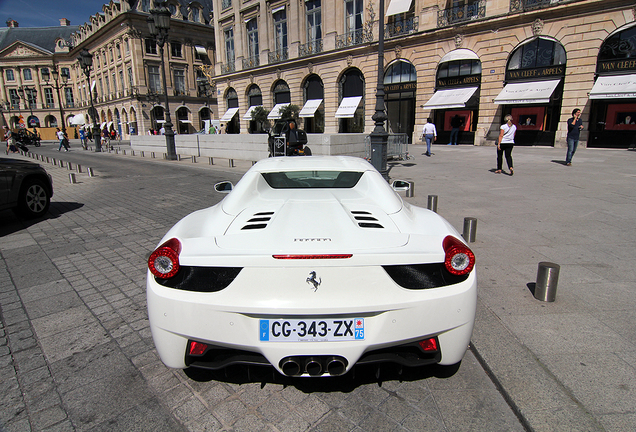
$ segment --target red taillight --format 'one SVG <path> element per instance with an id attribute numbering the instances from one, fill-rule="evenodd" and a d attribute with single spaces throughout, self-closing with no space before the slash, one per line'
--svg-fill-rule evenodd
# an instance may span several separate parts
<path id="1" fill-rule="evenodd" d="M 179 255 L 181 251 L 181 243 L 176 239 L 174 238 L 167 241 L 157 248 L 150 256 L 148 262 L 148 266 L 152 274 L 157 277 L 163 279 L 169 279 L 176 275 L 180 268 L 179 259 Z"/>
<path id="2" fill-rule="evenodd" d="M 202 355 L 208 347 L 207 344 L 202 343 L 194 341 L 190 341 L 189 348 L 188 350 L 190 355 Z"/>
<path id="3" fill-rule="evenodd" d="M 458 239 L 452 236 L 447 236 L 443 241 L 443 248 L 445 252 L 445 267 L 452 275 L 464 275 L 471 272 L 475 263 L 475 257 L 472 251 L 463 243 Z"/>
<path id="4" fill-rule="evenodd" d="M 273 258 L 278 259 L 347 259 L 352 257 L 352 254 L 323 254 L 303 255 L 297 254 L 299 255 L 282 254 L 277 255 L 273 255 Z"/>
<path id="5" fill-rule="evenodd" d="M 419 342 L 419 345 L 421 349 L 425 352 L 431 352 L 438 351 L 438 343 L 436 338 L 432 338 L 424 340 L 423 340 Z"/>

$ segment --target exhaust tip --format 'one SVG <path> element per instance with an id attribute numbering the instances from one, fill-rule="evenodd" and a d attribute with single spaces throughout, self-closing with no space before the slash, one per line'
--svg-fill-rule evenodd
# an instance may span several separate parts
<path id="1" fill-rule="evenodd" d="M 346 370 L 347 365 L 346 360 L 338 357 L 334 357 L 327 360 L 327 372 L 332 376 L 339 376 L 344 374 Z"/>
<path id="2" fill-rule="evenodd" d="M 307 373 L 311 376 L 318 376 L 322 374 L 323 369 L 322 365 L 318 360 L 313 358 L 309 358 L 306 363 L 305 365 L 305 369 Z"/>
<path id="3" fill-rule="evenodd" d="M 291 358 L 286 358 L 281 360 L 280 367 L 283 373 L 288 376 L 299 376 L 301 373 L 301 368 L 299 363 L 295 359 Z"/>

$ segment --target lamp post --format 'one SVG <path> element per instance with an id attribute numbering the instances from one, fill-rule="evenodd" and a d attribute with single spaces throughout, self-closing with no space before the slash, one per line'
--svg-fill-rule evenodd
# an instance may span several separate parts
<path id="1" fill-rule="evenodd" d="M 24 100 L 26 105 L 27 103 L 30 111 L 31 119 L 33 116 L 33 108 L 32 106 L 37 94 L 37 90 L 28 86 L 20 86 L 18 90 L 19 97 Z M 33 127 L 33 131 L 34 135 L 38 135 L 37 134 L 36 126 L 34 121 Z"/>
<path id="2" fill-rule="evenodd" d="M 211 113 L 209 101 L 212 90 L 212 88 L 208 80 L 206 79 L 199 79 L 198 82 L 199 91 L 199 95 L 205 97 L 206 99 L 206 106 L 208 110 L 209 119 L 211 122 L 212 118 L 212 113 Z"/>
<path id="3" fill-rule="evenodd" d="M 61 123 L 61 128 L 62 132 L 66 133 L 63 106 L 62 100 L 60 94 L 60 89 L 65 88 L 68 80 L 69 76 L 65 74 L 61 75 L 62 81 L 62 85 L 59 84 L 60 74 L 57 65 L 52 65 L 50 73 L 46 68 L 42 70 L 42 77 L 46 83 L 55 89 L 58 97 Z M 51 74 L 55 83 L 55 84 L 50 83 Z"/>
<path id="4" fill-rule="evenodd" d="M 165 2 L 159 2 L 156 9 L 150 11 L 151 16 L 147 20 L 150 34 L 155 40 L 160 49 L 161 67 L 161 71 L 163 84 L 163 88 L 165 96 L 165 122 L 163 126 L 165 130 L 167 153 L 167 160 L 176 160 L 177 158 L 173 127 L 171 121 L 165 69 L 164 62 L 164 45 L 167 40 L 170 24 L 171 13 L 167 7 Z"/>
<path id="5" fill-rule="evenodd" d="M 383 126 L 388 117 L 384 110 L 384 67 L 384 19 L 385 15 L 384 6 L 384 0 L 379 0 L 379 30 L 378 53 L 378 79 L 377 83 L 375 113 L 372 117 L 375 123 L 375 127 L 370 135 L 371 147 L 371 163 L 381 174 L 388 182 L 387 158 L 388 134 Z"/>
<path id="6" fill-rule="evenodd" d="M 97 113 L 93 103 L 93 91 L 90 82 L 90 74 L 93 62 L 93 55 L 85 48 L 80 51 L 78 60 L 89 85 L 89 91 L 91 107 L 90 106 L 89 115 L 92 119 L 93 127 L 93 137 L 95 141 L 95 152 L 101 152 L 100 130 L 97 124 Z"/>

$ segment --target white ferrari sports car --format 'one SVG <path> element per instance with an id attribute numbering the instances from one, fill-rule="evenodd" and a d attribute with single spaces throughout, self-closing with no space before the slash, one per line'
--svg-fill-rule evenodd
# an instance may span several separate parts
<path id="1" fill-rule="evenodd" d="M 167 233 L 148 259 L 147 289 L 148 311 L 153 339 L 162 360 L 168 367 L 219 369 L 236 364 L 272 366 L 283 375 L 298 377 L 338 376 L 348 372 L 356 365 L 388 362 L 410 367 L 433 364 L 452 365 L 460 363 L 471 339 L 476 309 L 475 256 L 454 228 L 437 213 L 408 204 L 368 161 L 353 157 L 312 156 L 270 158 L 256 163 L 235 186 L 225 181 L 214 186 L 218 192 L 230 192 L 220 203 L 186 216 Z"/>

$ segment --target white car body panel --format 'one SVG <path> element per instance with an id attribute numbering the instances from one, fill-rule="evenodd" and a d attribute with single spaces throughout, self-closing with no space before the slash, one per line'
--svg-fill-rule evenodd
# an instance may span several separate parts
<path id="1" fill-rule="evenodd" d="M 185 353 L 188 340 L 262 354 L 281 374 L 280 361 L 289 356 L 337 355 L 346 358 L 348 372 L 365 353 L 430 337 L 438 337 L 441 354 L 440 364 L 451 365 L 461 361 L 471 337 L 476 311 L 476 273 L 474 269 L 461 283 L 426 289 L 406 289 L 395 283 L 382 266 L 443 263 L 445 254 L 441 244 L 446 236 L 461 237 L 449 223 L 433 212 L 404 203 L 374 168 L 364 160 L 350 157 L 283 157 L 264 160 L 253 166 L 225 199 L 215 206 L 192 213 L 175 225 L 158 244 L 174 237 L 181 242 L 180 265 L 195 267 L 238 267 L 242 269 L 226 288 L 213 292 L 195 292 L 167 287 L 158 283 L 149 270 L 147 280 L 148 309 L 152 335 L 162 361 L 171 368 L 186 368 Z M 294 342 L 260 341 L 259 336 L 259 319 L 311 319 L 332 317 L 364 318 L 364 340 Z M 285 170 L 348 171 L 364 172 L 356 187 L 344 189 L 272 189 L 260 174 Z M 353 254 L 349 259 L 274 259 L 274 254 Z M 371 213 L 383 229 L 361 229 L 353 215 L 356 210 Z M 271 213 L 263 228 L 243 230 L 253 216 L 263 212 Z M 320 283 L 317 287 L 308 281 L 312 271 Z"/>

